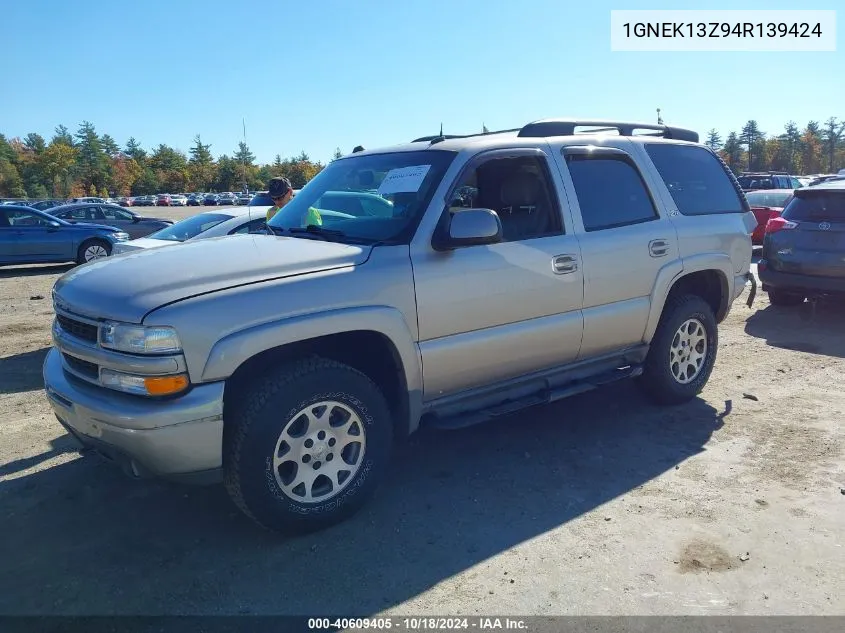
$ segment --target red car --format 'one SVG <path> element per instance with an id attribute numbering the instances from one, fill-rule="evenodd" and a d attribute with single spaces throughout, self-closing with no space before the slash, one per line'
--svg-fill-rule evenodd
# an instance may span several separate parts
<path id="1" fill-rule="evenodd" d="M 156 202 L 156 206 L 171 206 L 171 199 L 169 194 L 158 194 Z"/>
<path id="2" fill-rule="evenodd" d="M 752 234 L 752 244 L 756 246 L 762 245 L 766 226 L 769 219 L 780 216 L 785 206 L 792 199 L 794 189 L 769 189 L 746 192 L 746 197 L 757 221 L 757 225 Z"/>

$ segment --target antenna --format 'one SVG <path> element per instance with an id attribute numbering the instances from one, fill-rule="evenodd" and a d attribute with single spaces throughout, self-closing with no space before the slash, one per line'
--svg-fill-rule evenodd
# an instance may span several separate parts
<path id="1" fill-rule="evenodd" d="M 443 125 L 441 121 L 440 130 L 439 136 L 442 137 L 443 135 Z"/>
<path id="2" fill-rule="evenodd" d="M 657 113 L 657 121 L 658 125 L 662 125 L 663 123 L 663 121 L 660 114 L 661 110 L 662 109 L 658 108 L 656 109 Z"/>

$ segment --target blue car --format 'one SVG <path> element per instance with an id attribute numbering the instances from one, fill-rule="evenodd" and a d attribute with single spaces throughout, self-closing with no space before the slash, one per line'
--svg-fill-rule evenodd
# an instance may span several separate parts
<path id="1" fill-rule="evenodd" d="M 128 240 L 129 235 L 117 228 L 99 224 L 70 223 L 29 207 L 5 205 L 0 207 L 0 265 L 75 262 L 81 264 L 110 255 L 114 244 Z"/>

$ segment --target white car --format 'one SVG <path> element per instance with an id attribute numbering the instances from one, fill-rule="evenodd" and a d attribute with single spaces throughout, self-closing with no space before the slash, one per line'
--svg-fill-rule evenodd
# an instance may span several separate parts
<path id="1" fill-rule="evenodd" d="M 113 247 L 112 254 L 116 255 L 139 250 L 169 246 L 189 241 L 242 233 L 262 232 L 269 206 L 246 207 L 204 211 L 144 237 L 117 244 Z"/>
<path id="2" fill-rule="evenodd" d="M 187 206 L 187 196 L 181 195 L 172 195 L 170 198 L 170 206 Z"/>

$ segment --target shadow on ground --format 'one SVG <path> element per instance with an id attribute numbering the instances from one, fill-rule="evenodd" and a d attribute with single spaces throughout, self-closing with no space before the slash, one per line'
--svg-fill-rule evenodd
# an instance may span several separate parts
<path id="1" fill-rule="evenodd" d="M 754 337 L 764 339 L 770 346 L 834 357 L 845 358 L 845 302 L 828 300 L 818 302 L 815 306 L 810 302 L 791 307 L 770 306 L 756 312 L 747 319 L 744 332 Z"/>
<path id="2" fill-rule="evenodd" d="M 0 358 L 0 394 L 8 394 L 25 392 L 43 389 L 42 367 L 50 347 L 35 350 L 21 353 L 6 357 Z"/>
<path id="3" fill-rule="evenodd" d="M 0 279 L 5 278 L 13 278 L 57 274 L 62 274 L 74 268 L 77 264 L 64 264 L 60 265 L 45 265 L 23 266 L 6 266 L 0 267 Z"/>
<path id="4" fill-rule="evenodd" d="M 342 525 L 298 539 L 286 539 L 259 529 L 234 508 L 221 487 L 189 488 L 164 483 L 130 481 L 92 455 L 0 483 L 0 545 L 5 573 L 0 576 L 0 613 L 77 614 L 161 613 L 369 614 L 403 603 L 456 574 L 521 543 L 555 529 L 650 480 L 701 451 L 730 408 L 720 413 L 699 399 L 681 407 L 662 409 L 646 404 L 632 383 L 623 383 L 493 423 L 452 432 L 423 431 L 397 451 L 389 479 L 366 508 Z"/>

